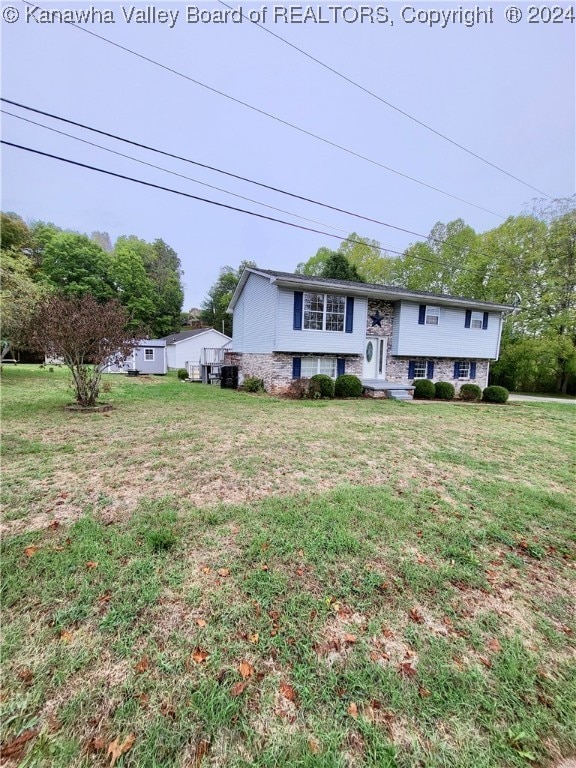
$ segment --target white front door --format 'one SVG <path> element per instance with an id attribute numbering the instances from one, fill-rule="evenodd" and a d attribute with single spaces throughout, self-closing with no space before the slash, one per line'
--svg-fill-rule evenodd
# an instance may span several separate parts
<path id="1" fill-rule="evenodd" d="M 387 337 L 371 336 L 367 336 L 365 344 L 362 377 L 364 379 L 385 379 L 386 359 L 387 341 Z"/>

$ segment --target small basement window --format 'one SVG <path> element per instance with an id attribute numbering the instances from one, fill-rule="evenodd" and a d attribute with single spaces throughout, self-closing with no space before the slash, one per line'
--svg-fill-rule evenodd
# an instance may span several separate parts
<path id="1" fill-rule="evenodd" d="M 337 362 L 336 358 L 326 357 L 303 357 L 301 363 L 301 378 L 309 378 L 317 374 L 326 374 L 332 378 L 336 378 L 337 372 Z"/>
<path id="2" fill-rule="evenodd" d="M 426 367 L 426 361 L 414 361 L 414 378 L 426 378 L 427 374 Z"/>
<path id="3" fill-rule="evenodd" d="M 144 356 L 146 361 L 154 361 L 154 349 L 152 348 L 145 348 L 144 352 Z"/>
<path id="4" fill-rule="evenodd" d="M 430 306 L 426 306 L 425 324 L 430 325 L 438 325 L 439 323 L 440 311 L 439 307 Z"/>
<path id="5" fill-rule="evenodd" d="M 470 361 L 459 361 L 459 379 L 466 379 L 470 378 Z"/>

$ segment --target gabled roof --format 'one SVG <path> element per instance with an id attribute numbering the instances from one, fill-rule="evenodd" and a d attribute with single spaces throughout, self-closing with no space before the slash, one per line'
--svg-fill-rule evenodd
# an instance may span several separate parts
<path id="1" fill-rule="evenodd" d="M 201 335 L 211 331 L 218 334 L 224 338 L 228 339 L 231 338 L 213 328 L 201 328 L 197 329 L 171 334 L 163 338 L 167 344 L 173 344 L 181 342 L 193 337 Z"/>
<path id="2" fill-rule="evenodd" d="M 318 277 L 272 270 L 253 268 L 246 268 L 243 273 L 227 311 L 232 311 L 250 274 L 254 273 L 268 278 L 270 282 L 279 286 L 299 290 L 316 291 L 320 288 L 324 290 L 331 289 L 338 293 L 371 298 L 377 298 L 393 301 L 405 300 L 410 301 L 420 301 L 434 299 L 434 303 L 442 305 L 489 309 L 496 311 L 510 311 L 514 309 L 513 305 L 501 304 L 445 294 L 437 294 L 429 292 L 411 290 L 394 286 Z"/>

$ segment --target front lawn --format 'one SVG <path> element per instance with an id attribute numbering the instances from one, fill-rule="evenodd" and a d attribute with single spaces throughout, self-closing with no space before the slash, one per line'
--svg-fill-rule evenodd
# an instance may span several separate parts
<path id="1" fill-rule="evenodd" d="M 111 412 L 87 415 L 62 411 L 71 398 L 64 371 L 22 366 L 2 371 L 3 621 L 2 739 L 8 765 L 36 766 L 239 767 L 456 767 L 547 766 L 576 753 L 574 583 L 576 423 L 571 407 L 517 402 L 506 406 L 378 401 L 289 401 L 152 377 L 106 376 Z"/>

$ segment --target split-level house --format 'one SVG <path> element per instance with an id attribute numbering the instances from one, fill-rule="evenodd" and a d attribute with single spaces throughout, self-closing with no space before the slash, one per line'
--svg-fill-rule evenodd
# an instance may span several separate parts
<path id="1" fill-rule="evenodd" d="M 269 392 L 280 393 L 287 390 L 293 380 L 323 373 L 335 378 L 342 373 L 353 373 L 362 380 L 367 392 L 406 397 L 417 378 L 451 381 L 457 389 L 466 382 L 487 386 L 490 362 L 498 358 L 503 319 L 512 306 L 380 285 L 308 276 L 263 269 L 248 268 L 243 273 L 228 309 L 233 315 L 233 337 L 225 363 L 238 366 L 240 377 L 253 376 L 261 378 Z"/>

